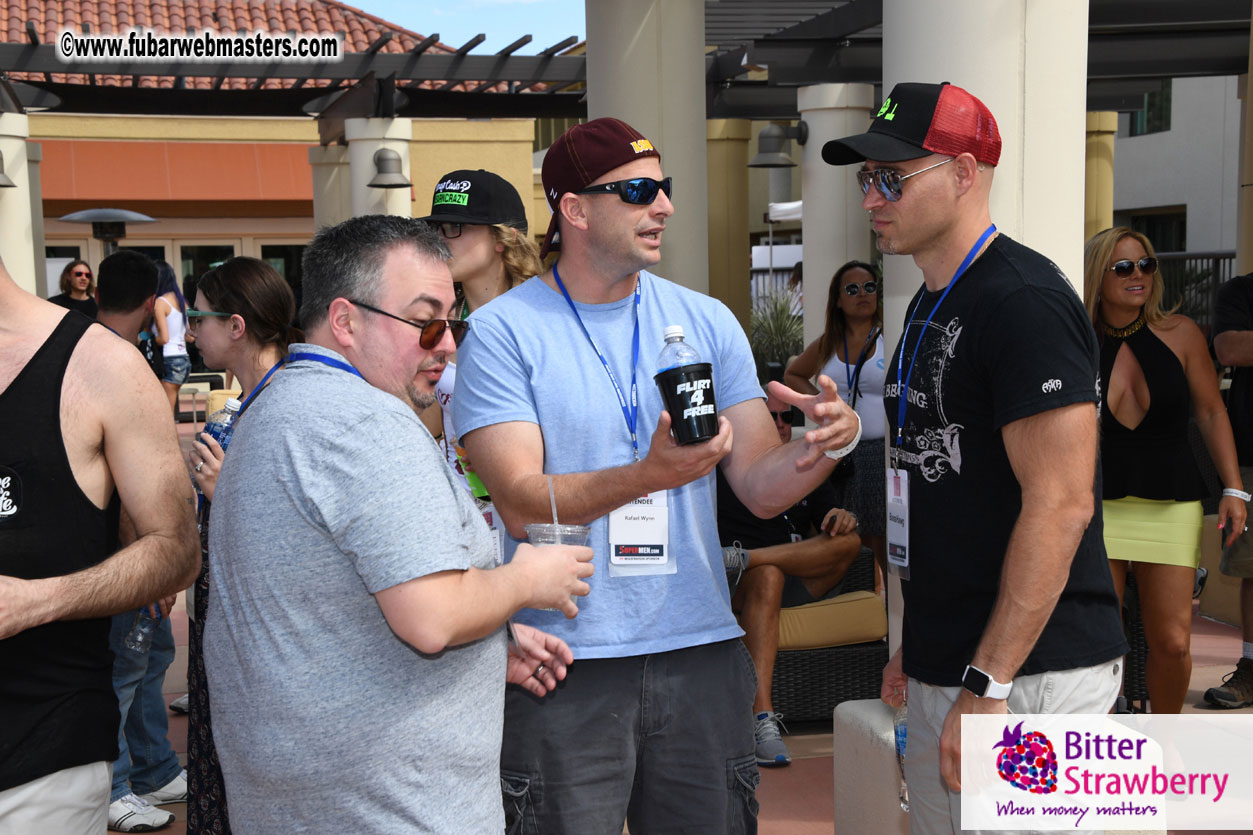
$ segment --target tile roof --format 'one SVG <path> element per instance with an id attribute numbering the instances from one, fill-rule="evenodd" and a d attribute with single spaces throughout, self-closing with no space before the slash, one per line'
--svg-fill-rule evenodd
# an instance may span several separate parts
<path id="1" fill-rule="evenodd" d="M 425 37 L 337 0 L 0 0 L 0 40 L 10 43 L 29 43 L 25 23 L 31 20 L 42 43 L 54 43 L 59 31 L 66 29 L 94 35 L 120 33 L 137 26 L 163 34 L 179 35 L 209 29 L 221 34 L 250 33 L 258 30 L 278 34 L 343 34 L 347 53 L 363 52 L 384 33 L 392 33 L 392 38 L 379 52 L 400 54 L 409 51 Z M 142 75 L 137 86 L 144 88 L 174 88 L 174 76 Z M 116 86 L 135 86 L 131 76 L 97 76 L 93 83 Z M 52 74 L 52 82 L 87 84 L 92 82 L 82 73 Z M 211 89 L 214 83 L 213 77 L 187 77 L 183 80 L 187 89 Z M 230 78 L 221 85 L 223 89 L 247 89 L 255 83 L 255 79 Z M 263 90 L 292 86 L 291 80 L 271 78 L 264 81 Z M 11 77 L 21 80 L 44 81 L 41 75 L 12 72 Z M 438 42 L 428 50 L 433 54 L 454 52 L 453 48 Z M 439 86 L 439 82 L 423 82 L 420 86 L 426 88 Z M 307 86 L 322 86 L 328 82 L 317 81 Z"/>

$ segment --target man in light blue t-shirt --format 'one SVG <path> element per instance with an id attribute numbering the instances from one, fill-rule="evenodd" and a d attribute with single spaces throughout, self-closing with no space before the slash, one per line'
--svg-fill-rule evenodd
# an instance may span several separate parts
<path id="1" fill-rule="evenodd" d="M 617 119 L 599 119 L 567 130 L 546 153 L 542 179 L 553 217 L 543 250 L 561 249 L 561 262 L 473 313 L 471 333 L 459 352 L 454 415 L 466 447 L 511 536 L 521 538 L 527 523 L 551 520 L 547 477 L 551 477 L 560 521 L 590 525 L 596 572 L 577 619 L 526 609 L 518 619 L 564 637 L 578 660 L 563 683 L 542 702 L 517 688 L 507 691 L 501 780 L 508 826 L 547 833 L 619 833 L 626 818 L 633 833 L 658 830 L 747 831 L 755 827 L 757 773 L 751 709 L 756 675 L 731 609 L 716 521 L 714 467 L 719 465 L 736 495 L 758 516 L 770 517 L 786 510 L 831 473 L 833 457 L 852 450 L 860 422 L 826 377 L 822 394 L 804 397 L 780 385 L 773 390 L 820 425 L 801 439 L 782 446 L 761 396 L 748 343 L 738 322 L 723 304 L 645 271 L 659 261 L 662 234 L 673 209 L 657 152 L 647 138 Z M 682 325 L 686 341 L 712 366 L 715 398 L 720 411 L 717 436 L 701 444 L 677 445 L 652 376 L 668 325 Z"/>

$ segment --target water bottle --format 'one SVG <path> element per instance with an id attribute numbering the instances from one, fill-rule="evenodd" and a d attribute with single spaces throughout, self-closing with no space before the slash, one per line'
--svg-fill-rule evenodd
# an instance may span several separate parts
<path id="1" fill-rule="evenodd" d="M 665 343 L 657 362 L 658 371 L 654 378 L 660 390 L 665 408 L 670 413 L 673 433 L 677 442 L 682 445 L 706 441 L 715 436 L 718 428 L 711 365 L 701 361 L 698 352 L 684 340 L 684 332 L 681 325 L 666 326 L 663 334 Z"/>
<path id="2" fill-rule="evenodd" d="M 908 791 L 903 765 L 907 746 L 907 702 L 903 702 L 900 707 L 894 710 L 893 720 L 896 752 L 898 763 L 900 780 L 899 791 L 899 800 L 902 811 L 908 813 L 910 809 Z"/>
<path id="3" fill-rule="evenodd" d="M 146 654 L 151 648 L 158 618 L 152 617 L 147 606 L 138 609 L 132 628 L 125 638 L 124 643 L 127 649 L 140 654 Z"/>
<path id="4" fill-rule="evenodd" d="M 226 401 L 224 408 L 213 413 L 207 420 L 203 431 L 215 439 L 224 451 L 227 447 L 233 434 L 236 417 L 241 407 L 241 402 L 233 398 Z"/>

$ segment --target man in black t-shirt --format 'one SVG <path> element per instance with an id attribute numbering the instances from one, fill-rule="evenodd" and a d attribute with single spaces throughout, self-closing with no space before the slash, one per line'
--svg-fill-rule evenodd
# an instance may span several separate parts
<path id="1" fill-rule="evenodd" d="M 840 583 L 861 547 L 854 515 L 836 506 L 836 493 L 826 480 L 791 509 L 770 519 L 759 519 L 738 499 L 717 468 L 717 514 L 720 542 L 728 553 L 729 581 L 733 583 L 732 607 L 745 634 L 743 638 L 757 673 L 758 684 L 753 705 L 757 765 L 771 767 L 788 765 L 792 759 L 779 731 L 779 715 L 773 711 L 772 694 L 773 669 L 778 648 L 780 608 L 807 604 L 826 597 Z M 783 444 L 792 439 L 791 407 L 767 391 L 767 405 Z"/>
<path id="2" fill-rule="evenodd" d="M 865 134 L 825 143 L 822 157 L 831 164 L 863 163 L 858 178 L 881 252 L 913 255 L 926 283 L 913 298 L 884 392 L 891 446 L 888 478 L 889 562 L 908 570 L 903 588 L 902 648 L 885 667 L 882 698 L 893 706 L 910 701 L 905 775 L 910 788 L 912 832 L 943 832 L 960 830 L 960 716 L 966 714 L 1107 712 L 1119 692 L 1121 657 L 1127 649 L 1103 542 L 1098 502 L 1098 351 L 1091 323 L 1071 284 L 1047 258 L 999 234 L 991 222 L 988 200 L 1002 145 L 993 114 L 969 92 L 951 85 L 897 84 Z"/>
<path id="3" fill-rule="evenodd" d="M 1215 304 L 1214 349 L 1220 364 L 1233 367 L 1232 384 L 1227 396 L 1227 408 L 1236 444 L 1242 479 L 1253 479 L 1253 272 L 1230 280 L 1219 289 Z M 1238 708 L 1253 705 L 1253 536 L 1245 532 L 1231 547 L 1224 550 L 1220 570 L 1223 574 L 1241 579 L 1240 602 L 1243 645 L 1242 654 L 1235 671 L 1226 677 L 1222 685 L 1208 689 L 1204 696 L 1207 702 L 1223 708 Z"/>

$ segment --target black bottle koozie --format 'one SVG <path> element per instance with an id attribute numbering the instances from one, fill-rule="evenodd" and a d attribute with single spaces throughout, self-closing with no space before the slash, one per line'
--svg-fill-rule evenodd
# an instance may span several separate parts
<path id="1" fill-rule="evenodd" d="M 665 408 L 671 414 L 673 432 L 677 442 L 682 445 L 707 441 L 716 435 L 718 429 L 717 414 L 712 377 L 712 366 L 708 363 L 696 363 L 668 369 L 657 374 L 654 378 L 660 390 Z"/>

